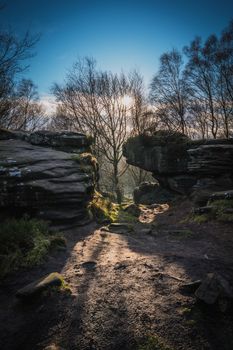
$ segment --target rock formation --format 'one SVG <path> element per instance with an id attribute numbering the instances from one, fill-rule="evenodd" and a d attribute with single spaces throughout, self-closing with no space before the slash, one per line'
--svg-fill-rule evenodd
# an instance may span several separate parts
<path id="1" fill-rule="evenodd" d="M 79 133 L 65 132 L 56 133 L 43 131 L 31 133 L 0 130 L 0 201 L 1 215 L 15 215 L 24 213 L 57 223 L 62 222 L 83 222 L 87 217 L 87 206 L 93 195 L 96 178 L 98 172 L 96 160 L 90 155 L 90 140 L 84 135 Z"/>
<path id="2" fill-rule="evenodd" d="M 207 192 L 208 196 L 210 192 L 223 191 L 233 189 L 233 139 L 203 140 L 191 140 L 187 137 L 178 133 L 171 134 L 164 131 L 160 131 L 151 136 L 144 135 L 134 137 L 129 139 L 124 146 L 124 155 L 128 163 L 146 170 L 152 172 L 155 179 L 157 179 L 160 185 L 171 192 L 184 195 L 200 195 Z"/>

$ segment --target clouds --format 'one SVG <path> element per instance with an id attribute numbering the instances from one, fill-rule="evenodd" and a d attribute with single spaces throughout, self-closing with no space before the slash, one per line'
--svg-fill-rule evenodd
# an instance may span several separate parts
<path id="1" fill-rule="evenodd" d="M 43 106 L 48 116 L 52 116 L 55 112 L 56 111 L 57 103 L 54 96 L 51 95 L 47 95 L 45 94 L 40 97 L 39 101 Z"/>

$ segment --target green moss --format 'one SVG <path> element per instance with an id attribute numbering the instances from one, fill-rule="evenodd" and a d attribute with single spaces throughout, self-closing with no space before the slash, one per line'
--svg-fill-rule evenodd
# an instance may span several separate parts
<path id="1" fill-rule="evenodd" d="M 61 285 L 59 286 L 53 286 L 43 291 L 42 295 L 45 297 L 51 296 L 63 292 L 61 293 L 72 294 L 72 291 L 69 285 L 69 284 L 66 283 L 62 277 L 60 278 L 61 282 Z"/>
<path id="2" fill-rule="evenodd" d="M 7 220 L 0 225 L 0 277 L 3 277 L 9 273 L 21 267 L 28 267 L 39 264 L 41 263 L 48 252 L 50 248 L 54 246 L 54 240 L 56 236 L 50 234 L 47 223 L 46 222 L 34 219 L 29 219 L 25 216 L 24 218 Z"/>
<path id="3" fill-rule="evenodd" d="M 143 343 L 138 346 L 138 350 L 172 350 L 171 348 L 166 345 L 165 344 L 163 340 L 158 337 L 154 335 L 151 335 L 147 337 Z"/>
<path id="4" fill-rule="evenodd" d="M 119 207 L 120 206 L 115 203 L 111 202 L 108 198 L 104 198 L 100 193 L 96 191 L 93 199 L 89 206 L 89 208 L 97 222 L 101 223 L 102 222 L 106 221 L 113 222 L 117 221 L 117 218 Z"/>
<path id="5" fill-rule="evenodd" d="M 93 199 L 89 206 L 89 211 L 90 209 L 92 213 L 97 222 L 101 223 L 105 221 L 114 222 L 132 223 L 137 222 L 137 218 L 135 216 L 128 212 L 123 209 L 129 204 L 127 203 L 123 203 L 125 204 L 120 205 L 111 201 L 109 198 L 103 197 L 100 193 L 96 191 Z"/>
<path id="6" fill-rule="evenodd" d="M 201 214 L 199 215 L 194 215 L 193 220 L 195 222 L 199 224 L 205 223 L 206 222 L 210 220 L 210 219 L 209 215 L 205 214 Z"/>
<path id="7" fill-rule="evenodd" d="M 220 221 L 229 222 L 233 222 L 233 212 L 231 212 L 233 208 L 233 200 L 231 199 L 224 199 L 220 200 L 216 200 L 208 202 L 208 205 L 210 205 L 213 207 L 213 211 L 216 219 Z M 230 212 L 226 212 L 229 210 L 230 210 Z"/>
<path id="8" fill-rule="evenodd" d="M 228 222 L 233 222 L 233 200 L 231 199 L 223 199 L 219 200 L 210 200 L 207 204 L 207 206 L 211 206 L 212 208 L 211 212 L 207 214 L 194 215 L 193 220 L 194 221 L 201 224 L 214 219 L 219 221 Z"/>
<path id="9" fill-rule="evenodd" d="M 97 168 L 98 164 L 98 163 L 95 157 L 90 153 L 81 153 L 79 154 L 73 154 L 71 157 L 72 160 L 74 160 L 79 163 L 86 166 L 90 165 L 94 167 L 95 168 Z"/>

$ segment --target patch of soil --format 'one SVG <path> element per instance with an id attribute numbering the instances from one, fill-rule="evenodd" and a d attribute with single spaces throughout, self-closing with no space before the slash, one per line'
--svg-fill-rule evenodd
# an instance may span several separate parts
<path id="1" fill-rule="evenodd" d="M 233 277 L 233 232 L 232 225 L 213 222 L 203 224 L 185 223 L 184 219 L 191 210 L 190 203 L 185 202 L 172 207 L 145 208 L 141 218 L 142 223 L 137 225 L 135 232 L 124 234 L 102 231 L 94 224 L 64 232 L 69 243 L 67 251 L 58 252 L 48 258 L 44 265 L 29 271 L 20 271 L 16 274 L 7 278 L 1 285 L 0 300 L 1 309 L 0 318 L 1 335 L 0 350 L 41 350 L 50 345 L 67 350 L 85 350 L 94 349 L 98 350 L 137 349 L 138 343 L 141 339 L 150 335 L 160 336 L 173 350 L 233 350 L 233 319 L 232 312 L 222 313 L 216 307 L 203 305 L 196 302 L 194 295 L 182 293 L 180 288 L 181 284 L 201 279 L 209 272 L 217 272 L 231 282 Z M 61 272 L 73 293 L 51 293 L 29 304 L 23 304 L 16 300 L 15 295 L 16 291 L 28 283 L 52 271 Z M 140 228 L 146 227 L 151 224 L 152 230 L 150 234 L 140 234 Z M 184 235 L 177 234 L 181 229 Z"/>

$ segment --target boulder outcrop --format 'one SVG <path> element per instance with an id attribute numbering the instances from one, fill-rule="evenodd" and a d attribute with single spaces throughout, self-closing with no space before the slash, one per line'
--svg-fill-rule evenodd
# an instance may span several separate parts
<path id="1" fill-rule="evenodd" d="M 223 191 L 233 189 L 233 139 L 203 140 L 192 140 L 182 134 L 176 133 L 171 134 L 165 131 L 160 131 L 151 136 L 143 135 L 131 138 L 125 143 L 123 151 L 128 163 L 153 173 L 154 178 L 158 181 L 161 186 L 171 192 L 184 195 L 196 195 L 201 192 L 209 195 L 210 192 Z"/>
<path id="2" fill-rule="evenodd" d="M 60 133 L 42 131 L 31 133 L 0 130 L 0 205 L 1 215 L 20 215 L 24 213 L 37 217 L 51 221 L 55 223 L 72 222 L 76 223 L 85 221 L 88 216 L 87 206 L 93 195 L 95 183 L 98 172 L 98 166 L 95 159 L 90 153 L 90 141 L 84 134 L 67 132 L 58 132 Z"/>

